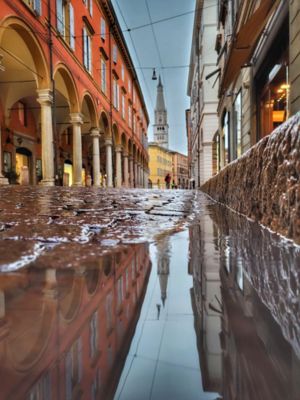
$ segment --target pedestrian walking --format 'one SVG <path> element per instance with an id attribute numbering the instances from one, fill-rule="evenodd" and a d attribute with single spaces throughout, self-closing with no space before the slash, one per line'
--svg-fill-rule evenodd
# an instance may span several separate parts
<path id="1" fill-rule="evenodd" d="M 165 178 L 166 188 L 169 189 L 170 189 L 170 187 L 171 177 L 169 173 L 168 172 Z"/>

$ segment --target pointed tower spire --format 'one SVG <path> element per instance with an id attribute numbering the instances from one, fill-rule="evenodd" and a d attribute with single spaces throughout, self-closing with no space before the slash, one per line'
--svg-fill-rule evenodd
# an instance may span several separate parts
<path id="1" fill-rule="evenodd" d="M 159 79 L 157 87 L 157 91 L 156 106 L 156 111 L 166 111 L 166 109 L 164 99 L 163 86 L 162 84 L 160 75 L 159 74 Z"/>
<path id="2" fill-rule="evenodd" d="M 154 136 L 154 141 L 163 147 L 168 149 L 169 143 L 168 132 L 169 128 L 167 120 L 167 112 L 164 99 L 163 85 L 161 80 L 161 76 L 159 74 L 159 78 L 157 88 L 157 93 L 155 113 Z"/>

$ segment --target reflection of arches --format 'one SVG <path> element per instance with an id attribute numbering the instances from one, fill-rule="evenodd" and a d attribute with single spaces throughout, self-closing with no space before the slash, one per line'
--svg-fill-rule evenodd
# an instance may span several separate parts
<path id="1" fill-rule="evenodd" d="M 83 290 L 83 281 L 82 277 L 71 270 L 58 270 L 56 274 L 57 279 L 58 287 L 60 310 L 62 315 L 65 320 L 69 322 L 75 318 L 78 312 L 80 307 Z"/>
<path id="2" fill-rule="evenodd" d="M 85 275 L 86 284 L 88 293 L 91 294 L 95 293 L 98 287 L 100 276 L 100 272 L 98 268 L 96 269 L 92 268 L 94 269 L 88 269 Z"/>
<path id="3" fill-rule="evenodd" d="M 7 350 L 8 356 L 14 368 L 18 371 L 29 371 L 40 360 L 48 346 L 49 341 L 52 330 L 53 321 L 55 314 L 55 310 L 52 305 L 45 302 L 40 302 L 31 292 L 30 298 L 22 296 L 15 300 L 13 307 L 9 312 L 11 325 L 13 334 L 8 337 L 8 343 Z"/>

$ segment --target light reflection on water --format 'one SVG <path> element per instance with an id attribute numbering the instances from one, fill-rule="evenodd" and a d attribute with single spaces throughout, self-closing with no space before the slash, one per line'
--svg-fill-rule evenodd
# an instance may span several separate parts
<path id="1" fill-rule="evenodd" d="M 152 244 L 139 244 L 119 247 L 82 265 L 68 268 L 44 268 L 38 263 L 17 272 L 0 275 L 0 399 L 105 399 L 181 399 L 214 400 L 221 396 L 227 400 L 300 400 L 299 321 L 299 248 L 251 222 L 216 205 L 207 205 L 198 219 L 189 229 L 171 236 L 162 235 Z"/>

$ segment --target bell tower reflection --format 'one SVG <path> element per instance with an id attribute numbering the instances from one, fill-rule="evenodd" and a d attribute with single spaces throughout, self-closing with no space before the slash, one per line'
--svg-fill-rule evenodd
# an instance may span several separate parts
<path id="1" fill-rule="evenodd" d="M 170 253 L 171 249 L 169 236 L 165 236 L 160 238 L 157 244 L 157 272 L 159 279 L 161 294 L 161 300 L 164 308 L 167 297 L 167 288 L 169 275 L 170 269 L 169 271 L 170 261 Z"/>

